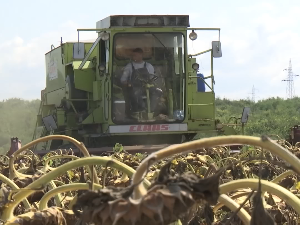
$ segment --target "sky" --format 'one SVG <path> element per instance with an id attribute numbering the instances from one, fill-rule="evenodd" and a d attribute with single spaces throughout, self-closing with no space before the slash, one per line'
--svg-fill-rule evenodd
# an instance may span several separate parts
<path id="1" fill-rule="evenodd" d="M 287 98 L 286 91 L 287 82 L 281 81 L 287 78 L 287 72 L 283 70 L 288 67 L 291 58 L 293 73 L 300 76 L 300 0 L 255 0 L 249 1 L 227 0 L 213 0 L 209 1 L 193 0 L 187 2 L 178 0 L 166 1 L 153 0 L 146 2 L 128 0 L 124 1 L 91 1 L 67 0 L 63 1 L 53 0 L 49 2 L 34 0 L 27 1 L 15 0 L 1 2 L 0 27 L 0 100 L 11 98 L 20 98 L 28 100 L 40 98 L 40 91 L 45 88 L 45 53 L 51 49 L 51 45 L 58 46 L 62 36 L 63 42 L 77 40 L 77 28 L 96 28 L 96 22 L 110 15 L 159 14 L 181 14 L 190 15 L 190 27 L 216 27 L 221 29 L 222 58 L 214 58 L 215 91 L 217 97 L 232 99 L 252 99 L 252 92 L 253 86 L 255 91 L 255 100 L 277 97 Z M 218 41 L 218 34 L 215 30 L 208 32 L 197 32 L 198 36 L 197 40 L 193 42 L 189 41 L 189 53 L 193 54 L 211 48 L 211 41 Z M 210 66 L 207 54 L 202 57 L 197 57 L 197 61 L 200 65 L 200 72 L 206 76 L 210 76 Z M 81 32 L 79 40 L 92 40 L 98 36 L 95 32 Z M 300 77 L 294 77 L 295 96 L 300 96 L 300 89 L 295 88 L 300 86 Z"/>

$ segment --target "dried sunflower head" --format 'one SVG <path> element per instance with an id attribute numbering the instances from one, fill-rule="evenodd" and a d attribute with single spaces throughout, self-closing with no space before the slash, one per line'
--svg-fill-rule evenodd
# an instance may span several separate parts
<path id="1" fill-rule="evenodd" d="M 177 220 L 189 211 L 196 201 L 205 200 L 209 204 L 215 204 L 219 196 L 219 177 L 225 169 L 221 169 L 214 175 L 205 179 L 201 178 L 195 174 L 189 172 L 182 175 L 177 175 L 171 176 L 169 173 L 169 163 L 161 168 L 161 170 L 155 181 L 148 190 L 146 195 L 139 199 L 135 200 L 130 197 L 135 187 L 131 186 L 124 188 L 118 188 L 112 187 L 94 191 L 88 191 L 79 197 L 73 207 L 74 214 L 84 222 L 105 225 L 117 224 L 130 225 L 136 225 L 140 224 L 147 225 L 156 225 L 169 224 Z"/>

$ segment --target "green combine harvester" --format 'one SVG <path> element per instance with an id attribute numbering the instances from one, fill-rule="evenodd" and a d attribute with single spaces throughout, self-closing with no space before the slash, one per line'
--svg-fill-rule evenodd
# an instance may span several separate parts
<path id="1" fill-rule="evenodd" d="M 117 142 L 122 144 L 127 151 L 151 152 L 169 145 L 182 143 L 203 136 L 229 135 L 241 133 L 248 118 L 249 108 L 245 108 L 239 121 L 232 124 L 224 124 L 215 118 L 215 101 L 213 63 L 214 58 L 222 57 L 219 28 L 190 28 L 189 15 L 119 15 L 108 17 L 97 22 L 95 29 L 78 29 L 78 41 L 62 43 L 59 47 L 53 48 L 45 55 L 46 61 L 46 88 L 41 91 L 41 103 L 33 139 L 53 134 L 58 134 L 71 136 L 84 143 L 90 152 L 97 155 L 105 151 L 111 151 Z M 205 30 L 218 31 L 220 40 L 211 41 L 211 48 L 194 55 L 188 54 L 188 38 L 195 42 L 197 38 L 197 33 Z M 59 140 L 53 140 L 36 146 L 34 150 L 45 150 L 39 154 L 43 154 L 50 150 L 73 147 L 69 143 Z M 204 54 L 211 59 L 211 74 L 205 77 L 199 72 L 199 65 L 194 57 Z M 84 31 L 97 32 L 98 36 L 94 43 L 80 41 L 79 34 Z"/>

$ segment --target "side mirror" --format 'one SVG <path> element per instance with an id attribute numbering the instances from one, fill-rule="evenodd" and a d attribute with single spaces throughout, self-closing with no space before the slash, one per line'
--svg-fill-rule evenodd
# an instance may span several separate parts
<path id="1" fill-rule="evenodd" d="M 93 51 L 96 47 L 101 39 L 101 36 L 98 36 L 98 37 L 91 47 L 86 55 L 84 56 L 82 61 L 78 68 L 80 70 L 82 69 L 89 57 L 92 53 Z"/>
<path id="2" fill-rule="evenodd" d="M 73 48 L 73 58 L 76 59 L 83 59 L 85 55 L 85 47 L 84 43 L 74 43 Z"/>
<path id="3" fill-rule="evenodd" d="M 244 107 L 241 119 L 241 123 L 247 123 L 250 111 L 250 108 L 248 107 Z"/>
<path id="4" fill-rule="evenodd" d="M 221 42 L 219 41 L 212 41 L 212 47 L 213 57 L 216 58 L 222 57 Z"/>

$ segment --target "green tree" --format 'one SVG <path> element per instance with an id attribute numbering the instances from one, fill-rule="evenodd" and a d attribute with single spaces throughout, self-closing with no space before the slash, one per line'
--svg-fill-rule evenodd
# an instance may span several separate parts
<path id="1" fill-rule="evenodd" d="M 40 103 L 40 100 L 25 101 L 25 100 L 14 98 L 1 102 L 0 103 L 0 125 L 1 123 L 0 130 L 0 154 L 6 153 L 10 147 L 10 138 L 17 137 L 21 140 L 23 145 L 31 141 L 36 121 L 36 115 L 37 115 Z"/>
<path id="2" fill-rule="evenodd" d="M 281 136 L 283 138 L 287 138 L 290 127 L 296 124 L 300 123 L 300 103 L 299 98 L 285 100 L 280 98 L 271 98 L 259 101 L 254 103 L 249 100 L 231 100 L 216 98 L 216 117 L 225 123 L 233 116 L 240 118 L 241 116 L 243 107 L 250 107 L 251 111 L 248 122 L 245 129 L 246 135 L 259 136 L 264 134 L 269 135 L 273 134 Z M 36 116 L 39 110 L 40 100 L 36 100 L 28 101 L 16 98 L 12 98 L 0 103 L 0 154 L 4 154 L 9 150 L 10 144 L 10 138 L 17 137 L 21 140 L 23 145 L 31 141 L 32 139 L 36 121 Z"/>

